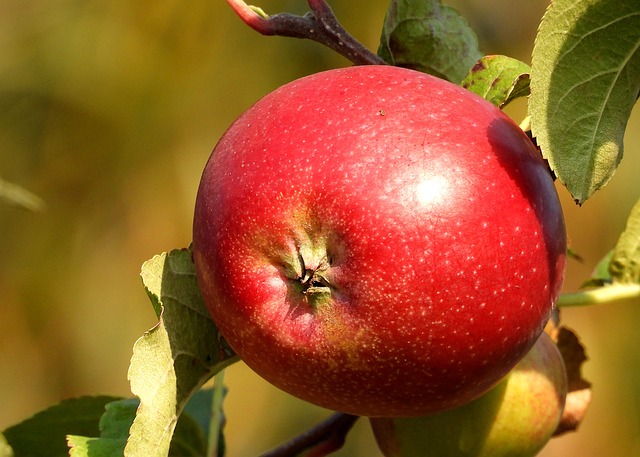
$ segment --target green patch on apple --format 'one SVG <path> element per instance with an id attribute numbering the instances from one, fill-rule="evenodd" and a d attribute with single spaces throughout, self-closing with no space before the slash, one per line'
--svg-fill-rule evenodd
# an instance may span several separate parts
<path id="1" fill-rule="evenodd" d="M 544 447 L 556 430 L 561 419 L 567 390 L 567 378 L 562 357 L 554 342 L 544 333 L 531 350 L 499 384 L 480 398 L 460 407 L 436 414 L 413 418 L 371 418 L 370 422 L 377 442 L 385 457 L 533 457 Z"/>

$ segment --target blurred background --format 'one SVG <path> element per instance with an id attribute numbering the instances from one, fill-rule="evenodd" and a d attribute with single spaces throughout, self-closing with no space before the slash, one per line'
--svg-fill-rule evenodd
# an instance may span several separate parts
<path id="1" fill-rule="evenodd" d="M 200 173 L 216 141 L 234 118 L 260 97 L 292 79 L 321 70 L 348 65 L 347 61 L 313 42 L 257 35 L 238 19 L 223 0 L 108 0 L 0 0 L 0 180 L 18 184 L 39 196 L 45 203 L 44 209 L 34 212 L 0 202 L 0 430 L 67 397 L 97 394 L 131 396 L 126 375 L 134 341 L 157 321 L 139 279 L 140 264 L 155 254 L 190 244 L 192 211 Z M 583 370 L 593 385 L 594 402 L 579 432 L 552 441 L 542 456 L 640 456 L 640 348 L 637 329 L 640 324 L 640 302 L 628 302 L 563 311 L 564 323 L 579 333 L 591 358 Z M 226 380 L 230 390 L 226 404 L 228 456 L 254 456 L 326 417 L 330 413 L 303 403 L 272 388 L 240 363 L 228 369 Z M 640 191 L 637 171 L 640 166 L 640 114 L 636 110 L 627 130 L 625 160 L 610 184 L 579 209 L 564 189 L 560 189 L 572 246 L 585 260 L 569 264 L 566 290 L 576 290 L 597 261 L 613 246 Z M 529 62 L 536 28 L 548 2 L 539 0 L 450 0 L 475 28 L 485 54 L 507 54 Z M 345 28 L 375 51 L 388 0 L 346 1 L 329 2 Z M 379 456 L 365 421 L 359 422 L 339 456 Z M 302 0 L 281 1 L 257 2 L 269 13 L 284 11 L 303 13 L 308 5 Z M 524 116 L 525 102 L 518 102 L 507 111 L 518 121 Z"/>

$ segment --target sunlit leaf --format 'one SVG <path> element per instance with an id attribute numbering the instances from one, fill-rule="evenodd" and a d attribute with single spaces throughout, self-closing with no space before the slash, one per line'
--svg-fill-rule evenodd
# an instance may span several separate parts
<path id="1" fill-rule="evenodd" d="M 620 236 L 615 246 L 609 267 L 609 272 L 613 281 L 621 283 L 640 283 L 640 199 L 632 209 L 626 224 L 626 228 Z"/>
<path id="2" fill-rule="evenodd" d="M 141 273 L 146 290 L 153 302 L 160 305 L 159 323 L 136 342 L 129 372 L 132 392 L 140 398 L 140 404 L 125 451 L 126 456 L 166 456 L 169 450 L 172 434 L 178 417 L 192 394 L 217 372 L 238 359 L 222 342 L 221 338 L 205 307 L 198 289 L 190 251 L 185 249 L 157 256 L 145 263 Z"/>
<path id="3" fill-rule="evenodd" d="M 500 55 L 489 55 L 480 59 L 472 68 L 461 84 L 465 88 L 479 95 L 501 109 L 514 99 L 529 95 L 529 82 L 530 66 L 516 59 Z"/>
<path id="4" fill-rule="evenodd" d="M 1 434 L 0 435 L 0 457 L 15 457 L 15 456 L 11 447 L 7 442 L 5 437 Z"/>
<path id="5" fill-rule="evenodd" d="M 389 64 L 413 69 L 427 73 L 458 83 L 463 79 L 473 65 L 482 55 L 479 50 L 476 36 L 465 20 L 453 8 L 442 5 L 439 0 L 392 0 L 385 18 L 378 53 Z"/>
<path id="6" fill-rule="evenodd" d="M 568 189 L 578 203 L 582 203 L 611 179 L 622 157 L 624 132 L 632 109 L 640 90 L 640 2 L 628 0 L 554 0 L 544 16 L 535 43 L 532 62 L 530 110 L 532 131 L 545 157 L 558 178 Z"/>

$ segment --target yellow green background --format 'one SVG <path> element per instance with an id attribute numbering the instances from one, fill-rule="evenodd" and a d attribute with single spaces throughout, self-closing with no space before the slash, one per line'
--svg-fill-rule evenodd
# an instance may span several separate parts
<path id="1" fill-rule="evenodd" d="M 0 0 L 0 179 L 16 183 L 40 196 L 47 203 L 43 211 L 33 212 L 0 202 L 0 430 L 62 399 L 88 394 L 130 395 L 126 374 L 134 340 L 157 321 L 139 279 L 140 264 L 157 253 L 189 245 L 193 204 L 201 170 L 218 138 L 237 115 L 266 93 L 297 77 L 349 63 L 316 43 L 277 37 L 262 37 L 245 26 L 222 0 L 56 0 Z M 593 383 L 593 403 L 580 432 L 553 440 L 541 456 L 623 457 L 640 455 L 640 300 L 563 311 L 564 322 L 580 334 L 590 357 L 584 372 Z M 612 182 L 579 209 L 560 187 L 571 245 L 585 260 L 569 262 L 565 290 L 576 290 L 595 264 L 613 246 L 640 191 L 640 114 L 635 110 L 626 135 L 626 156 Z M 227 428 L 228 456 L 254 456 L 327 416 L 328 412 L 303 403 L 274 389 L 239 363 L 228 370 Z M 464 14 L 477 32 L 484 53 L 506 54 L 529 62 L 535 33 L 547 1 L 463 0 L 448 2 Z M 387 0 L 334 0 L 331 5 L 345 27 L 371 49 L 376 49 Z M 339 456 L 379 456 L 365 421 L 360 421 Z M 307 9 L 305 1 L 264 1 L 258 4 L 268 12 L 288 11 L 302 13 Z M 518 102 L 507 111 L 518 121 L 524 116 L 525 102 Z"/>

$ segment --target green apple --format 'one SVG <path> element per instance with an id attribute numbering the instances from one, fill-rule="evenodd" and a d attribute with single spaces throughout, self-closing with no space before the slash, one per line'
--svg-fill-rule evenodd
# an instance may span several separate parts
<path id="1" fill-rule="evenodd" d="M 532 349 L 516 366 L 503 381 L 483 396 L 465 405 L 445 412 L 413 418 L 371 418 L 370 422 L 379 447 L 386 457 L 530 457 L 536 455 L 550 439 L 561 418 L 567 390 L 566 372 L 562 358 L 555 344 L 546 334 L 542 334 Z"/>

